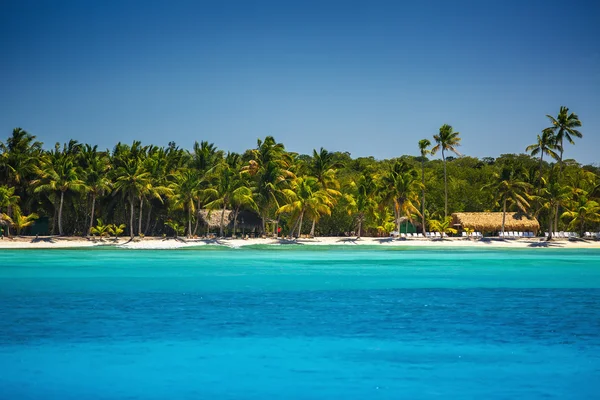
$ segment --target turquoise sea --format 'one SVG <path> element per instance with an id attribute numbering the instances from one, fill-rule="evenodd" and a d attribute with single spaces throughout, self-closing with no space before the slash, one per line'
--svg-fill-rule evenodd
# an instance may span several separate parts
<path id="1" fill-rule="evenodd" d="M 597 399 L 600 392 L 600 250 L 543 249 L 391 249 L 288 246 L 234 249 L 206 247 L 186 250 L 0 250 L 0 399 L 478 399 Z"/>

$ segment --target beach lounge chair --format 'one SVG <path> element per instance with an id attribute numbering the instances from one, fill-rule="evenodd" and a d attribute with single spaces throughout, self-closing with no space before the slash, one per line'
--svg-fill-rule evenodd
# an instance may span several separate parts
<path id="1" fill-rule="evenodd" d="M 418 233 L 418 238 L 424 238 L 424 237 L 423 233 Z"/>
<path id="2" fill-rule="evenodd" d="M 437 238 L 441 238 L 441 236 L 439 232 L 434 232 L 434 237 Z"/>

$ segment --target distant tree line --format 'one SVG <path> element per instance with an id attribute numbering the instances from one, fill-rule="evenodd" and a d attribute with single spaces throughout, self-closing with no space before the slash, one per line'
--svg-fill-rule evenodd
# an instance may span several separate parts
<path id="1" fill-rule="evenodd" d="M 464 156 L 459 152 L 460 133 L 445 123 L 430 139 L 414 140 L 419 155 L 380 160 L 369 157 L 352 158 L 349 153 L 328 151 L 322 148 L 308 155 L 289 152 L 271 136 L 257 142 L 256 147 L 241 154 L 226 152 L 205 141 L 195 142 L 190 151 L 171 143 L 166 147 L 144 145 L 137 140 L 130 144 L 117 143 L 111 151 L 74 140 L 46 151 L 35 137 L 19 127 L 0 145 L 0 218 L 6 234 L 19 234 L 41 217 L 49 217 L 51 233 L 61 235 L 88 235 L 113 231 L 131 235 L 203 235 L 200 209 L 220 215 L 219 236 L 235 235 L 240 211 L 252 211 L 260 216 L 262 233 L 280 232 L 291 237 L 302 235 L 388 235 L 392 230 L 401 231 L 403 222 L 424 230 L 451 231 L 450 212 L 521 211 L 537 218 L 547 231 L 569 230 L 580 232 L 600 229 L 600 171 L 598 166 L 580 164 L 564 157 L 568 145 L 583 137 L 578 116 L 562 106 L 557 117 L 548 116 L 549 125 L 526 150 L 527 154 L 505 154 L 495 159 Z M 225 221 L 225 209 L 233 211 L 233 229 Z M 441 159 L 428 158 L 439 154 Z"/>

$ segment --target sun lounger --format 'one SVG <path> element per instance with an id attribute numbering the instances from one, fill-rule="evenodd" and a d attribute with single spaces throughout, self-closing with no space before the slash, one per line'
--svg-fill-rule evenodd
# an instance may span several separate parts
<path id="1" fill-rule="evenodd" d="M 435 237 L 437 238 L 441 238 L 441 236 L 439 232 L 434 232 Z"/>

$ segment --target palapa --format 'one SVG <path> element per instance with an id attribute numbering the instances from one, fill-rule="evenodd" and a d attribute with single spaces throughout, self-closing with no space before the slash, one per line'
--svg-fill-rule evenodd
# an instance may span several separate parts
<path id="1" fill-rule="evenodd" d="M 221 217 L 223 210 L 221 209 L 211 210 L 201 209 L 198 214 L 201 220 L 204 224 L 208 224 L 209 228 L 216 228 L 220 227 L 221 223 Z M 234 214 L 232 210 L 224 209 L 224 218 L 223 223 L 225 227 L 233 220 Z"/>
<path id="2" fill-rule="evenodd" d="M 503 212 L 466 212 L 464 213 L 452 213 L 453 225 L 459 225 L 462 229 L 467 228 L 483 232 L 492 232 L 501 231 L 502 227 Z M 534 218 L 520 212 L 507 212 L 505 218 L 505 231 L 510 231 L 533 232 L 537 234 L 540 228 L 539 222 Z"/>

